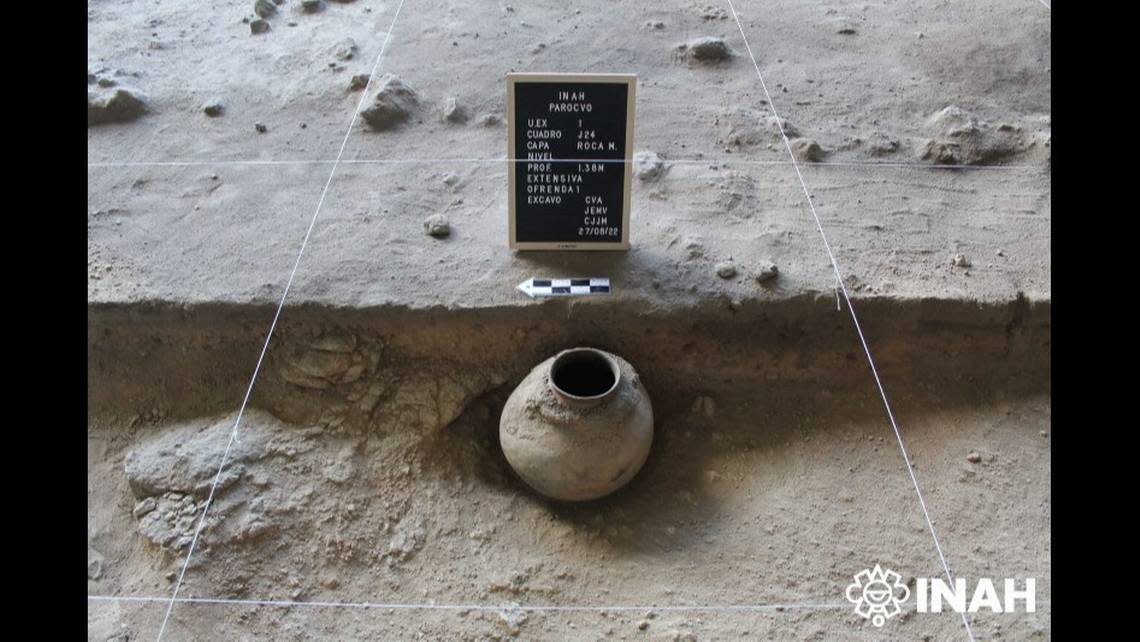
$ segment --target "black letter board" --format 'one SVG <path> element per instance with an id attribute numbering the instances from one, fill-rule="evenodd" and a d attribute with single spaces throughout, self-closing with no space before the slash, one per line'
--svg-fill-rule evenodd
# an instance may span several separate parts
<path id="1" fill-rule="evenodd" d="M 508 168 L 509 184 L 510 248 L 518 250 L 629 250 L 630 197 L 636 76 L 631 74 L 558 74 L 508 73 L 508 155 L 513 164 Z"/>

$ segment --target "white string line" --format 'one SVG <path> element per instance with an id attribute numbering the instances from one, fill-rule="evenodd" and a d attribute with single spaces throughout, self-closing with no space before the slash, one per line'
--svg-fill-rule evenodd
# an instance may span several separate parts
<path id="1" fill-rule="evenodd" d="M 257 599 L 202 598 L 177 598 L 178 603 L 194 604 L 246 606 L 337 608 L 409 610 L 501 611 L 560 612 L 635 611 L 675 612 L 688 611 L 704 611 L 729 612 L 734 611 L 755 612 L 801 609 L 829 610 L 834 609 L 851 609 L 851 604 L 831 603 L 800 603 L 745 605 L 588 605 L 442 604 L 311 601 Z M 127 602 L 166 602 L 170 598 L 146 596 L 118 596 L 88 595 L 88 601 Z"/>
<path id="2" fill-rule="evenodd" d="M 1046 0 L 1039 0 L 1040 3 L 1044 6 L 1051 11 L 1051 6 L 1044 1 Z"/>
<path id="3" fill-rule="evenodd" d="M 378 69 L 405 0 L 400 1 L 373 66 L 357 107 L 354 111 L 337 156 L 321 194 L 281 297 L 233 426 L 230 437 L 220 463 L 180 572 L 157 638 L 161 640 L 167 625 L 199 536 L 202 530 L 230 452 L 238 431 L 243 414 L 251 395 L 256 380 L 304 252 L 337 169 L 340 158 L 343 154 L 370 85 Z"/>
<path id="4" fill-rule="evenodd" d="M 332 159 L 268 160 L 177 160 L 155 161 L 97 162 L 88 163 L 88 168 L 103 168 L 137 166 L 162 166 L 166 167 L 199 166 L 257 166 L 327 164 L 339 162 Z M 901 168 L 1027 171 L 1047 169 L 1045 166 L 1025 164 L 1001 165 L 969 165 L 890 162 L 825 161 L 807 163 L 809 167 Z M 420 158 L 398 159 L 340 159 L 339 164 L 483 164 L 536 162 L 532 159 L 498 157 L 494 158 Z M 680 164 L 737 164 L 786 166 L 793 163 L 783 160 L 737 159 L 721 157 L 706 158 L 662 159 L 665 163 Z M 637 162 L 632 160 L 618 159 L 587 159 L 545 159 L 541 162 L 563 162 L 624 164 Z"/>
<path id="5" fill-rule="evenodd" d="M 824 230 L 789 140 L 779 117 L 732 0 L 727 0 L 757 74 L 759 80 L 781 134 L 825 247 L 859 338 L 902 454 L 905 464 L 942 565 L 950 584 L 954 586 L 954 578 L 938 538 L 911 461 L 906 449 L 892 409 L 874 362 L 873 358 L 842 277 L 842 273 Z M 962 619 L 971 642 L 976 641 L 967 616 L 963 611 Z"/>

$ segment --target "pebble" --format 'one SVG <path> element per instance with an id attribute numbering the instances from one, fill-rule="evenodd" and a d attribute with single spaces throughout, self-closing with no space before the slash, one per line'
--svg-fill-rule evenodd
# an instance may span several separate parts
<path id="1" fill-rule="evenodd" d="M 254 123 L 255 129 L 258 133 L 266 133 L 267 129 L 266 125 L 260 122 Z"/>
<path id="2" fill-rule="evenodd" d="M 778 278 L 779 272 L 778 267 L 774 262 L 766 260 L 761 260 L 757 266 L 756 271 L 756 280 L 761 283 L 768 283 L 773 281 Z"/>
<path id="3" fill-rule="evenodd" d="M 733 279 L 737 274 L 737 269 L 732 261 L 722 261 L 715 265 L 716 274 L 721 278 L 726 279 Z"/>
<path id="4" fill-rule="evenodd" d="M 793 153 L 799 160 L 809 162 L 817 162 L 823 159 L 824 152 L 820 145 L 814 140 L 806 138 L 798 138 L 791 141 L 791 145 Z"/>
<path id="5" fill-rule="evenodd" d="M 366 88 L 369 80 L 369 75 L 362 73 L 352 76 L 350 83 L 350 91 L 359 91 Z"/>
<path id="6" fill-rule="evenodd" d="M 361 110 L 360 114 L 370 129 L 378 131 L 389 129 L 408 118 L 411 112 L 418 104 L 418 96 L 414 90 L 403 82 L 399 77 L 392 74 L 384 74 L 379 80 L 380 87 L 371 104 Z"/>
<path id="7" fill-rule="evenodd" d="M 732 56 L 733 52 L 728 46 L 722 38 L 706 36 L 694 39 L 682 46 L 694 60 L 705 62 L 716 62 L 724 60 Z"/>
<path id="8" fill-rule="evenodd" d="M 455 97 L 448 97 L 445 101 L 443 107 L 443 120 L 448 123 L 459 124 L 467 122 L 469 118 L 468 112 L 462 105 L 458 104 Z"/>
<path id="9" fill-rule="evenodd" d="M 651 181 L 660 178 L 664 172 L 665 168 L 665 163 L 655 152 L 649 151 L 636 152 L 633 159 L 634 167 L 634 171 L 639 180 L 646 181 Z"/>
<path id="10" fill-rule="evenodd" d="M 971 451 L 966 458 L 970 463 L 979 463 L 982 461 L 982 457 L 979 453 L 975 451 Z"/>
<path id="11" fill-rule="evenodd" d="M 355 41 L 350 38 L 346 38 L 338 43 L 335 47 L 334 54 L 338 60 L 345 61 L 352 59 L 356 55 L 357 47 Z"/>
<path id="12" fill-rule="evenodd" d="M 965 255 L 961 254 L 956 254 L 952 260 L 952 266 L 962 268 L 967 268 L 972 267 L 972 263 L 970 261 Z"/>
<path id="13" fill-rule="evenodd" d="M 147 112 L 146 99 L 135 90 L 125 87 L 117 87 L 109 89 L 88 90 L 88 126 L 114 122 L 124 122 L 136 119 Z"/>
<path id="14" fill-rule="evenodd" d="M 302 0 L 301 4 L 302 8 L 305 12 L 314 12 L 318 10 L 321 4 L 320 0 Z"/>
<path id="15" fill-rule="evenodd" d="M 224 111 L 224 105 L 220 99 L 212 99 L 203 105 L 203 112 L 210 117 L 216 117 L 221 115 Z"/>
<path id="16" fill-rule="evenodd" d="M 270 29 L 270 25 L 268 21 L 258 18 L 260 19 L 253 20 L 249 23 L 251 34 L 262 34 L 268 32 Z"/>
<path id="17" fill-rule="evenodd" d="M 267 18 L 276 13 L 277 9 L 275 4 L 270 0 L 256 0 L 254 7 L 254 13 L 261 18 Z"/>
<path id="18" fill-rule="evenodd" d="M 446 216 L 442 214 L 435 214 L 425 219 L 424 224 L 425 231 L 428 235 L 439 238 L 446 237 L 450 235 L 450 227 L 449 222 Z"/>

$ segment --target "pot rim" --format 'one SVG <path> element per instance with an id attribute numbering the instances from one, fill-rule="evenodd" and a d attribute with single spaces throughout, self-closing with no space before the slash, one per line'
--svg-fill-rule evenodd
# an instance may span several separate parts
<path id="1" fill-rule="evenodd" d="M 552 361 L 547 379 L 548 386 L 557 396 L 570 403 L 577 405 L 590 405 L 595 404 L 607 398 L 613 394 L 621 383 L 622 377 L 621 369 L 614 356 L 602 350 L 588 347 L 577 347 L 564 350 L 557 354 Z M 600 359 L 606 363 L 613 375 L 613 383 L 607 390 L 595 395 L 576 395 L 561 388 L 554 381 L 556 372 L 561 364 L 565 364 L 568 359 L 579 358 L 583 356 L 592 356 Z"/>

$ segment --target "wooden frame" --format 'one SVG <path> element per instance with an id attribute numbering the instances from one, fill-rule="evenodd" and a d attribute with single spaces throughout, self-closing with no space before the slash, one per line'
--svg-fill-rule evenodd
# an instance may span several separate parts
<path id="1" fill-rule="evenodd" d="M 633 142 L 637 76 L 633 74 L 603 73 L 593 74 L 561 73 L 520 73 L 507 73 L 507 120 L 508 142 L 508 190 L 509 241 L 511 250 L 628 250 L 630 246 L 629 238 L 630 228 Z M 516 148 L 516 101 L 515 85 L 520 82 L 581 83 L 626 84 L 628 88 L 627 95 L 624 158 L 625 156 L 622 205 L 622 237 L 620 242 L 517 242 L 516 237 L 516 178 L 515 159 L 522 158 Z"/>

